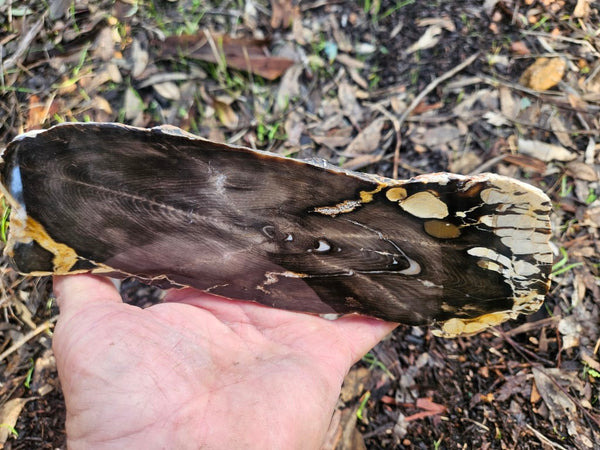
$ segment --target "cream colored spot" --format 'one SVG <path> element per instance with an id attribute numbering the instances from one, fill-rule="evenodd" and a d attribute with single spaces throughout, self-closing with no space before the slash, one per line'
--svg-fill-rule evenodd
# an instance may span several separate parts
<path id="1" fill-rule="evenodd" d="M 496 263 L 496 262 L 484 260 L 478 260 L 477 263 L 478 266 L 484 269 L 494 271 L 503 274 L 505 270 L 505 268 Z"/>
<path id="2" fill-rule="evenodd" d="M 429 220 L 424 223 L 424 228 L 427 234 L 434 237 L 442 239 L 450 239 L 459 237 L 461 233 L 459 227 L 451 223 L 445 221 L 439 220 Z"/>
<path id="3" fill-rule="evenodd" d="M 394 202 L 403 200 L 407 197 L 407 193 L 405 188 L 399 187 L 395 187 L 387 190 L 386 195 L 387 199 Z"/>
<path id="4" fill-rule="evenodd" d="M 527 262 L 522 260 L 515 261 L 514 268 L 517 275 L 524 276 L 530 276 L 536 274 L 540 272 L 539 268 L 533 264 Z"/>
<path id="5" fill-rule="evenodd" d="M 317 207 L 313 211 L 324 215 L 328 215 L 334 217 L 340 214 L 352 212 L 356 208 L 361 205 L 361 202 L 356 200 L 345 200 L 345 201 L 333 206 L 329 206 Z"/>
<path id="6" fill-rule="evenodd" d="M 407 212 L 419 218 L 432 219 L 442 219 L 448 216 L 448 209 L 447 205 L 431 192 L 427 191 L 423 191 L 412 195 L 404 200 L 399 202 L 400 206 Z"/>

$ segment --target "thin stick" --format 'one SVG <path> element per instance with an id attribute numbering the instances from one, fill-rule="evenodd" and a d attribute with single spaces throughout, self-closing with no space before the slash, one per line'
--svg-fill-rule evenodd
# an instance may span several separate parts
<path id="1" fill-rule="evenodd" d="M 421 102 L 424 98 L 440 84 L 444 81 L 450 78 L 470 65 L 475 61 L 480 54 L 481 53 L 477 52 L 455 67 L 435 79 L 426 86 L 424 90 L 420 92 L 406 109 L 400 116 L 398 120 L 398 126 L 401 127 L 411 113 Z M 397 144 L 395 148 L 393 170 L 393 178 L 397 180 L 398 176 L 399 157 L 400 149 L 400 144 Z"/>
<path id="2" fill-rule="evenodd" d="M 5 61 L 1 68 L 3 73 L 15 66 L 23 54 L 30 48 L 31 44 L 43 26 L 46 14 L 43 14 L 41 18 L 31 27 L 25 35 L 20 41 L 18 46 L 14 53 L 8 58 Z"/>
<path id="3" fill-rule="evenodd" d="M 4 360 L 4 359 L 17 350 L 27 342 L 39 334 L 50 329 L 53 324 L 57 319 L 57 316 L 43 323 L 33 330 L 25 335 L 6 350 L 0 355 L 0 361 Z"/>

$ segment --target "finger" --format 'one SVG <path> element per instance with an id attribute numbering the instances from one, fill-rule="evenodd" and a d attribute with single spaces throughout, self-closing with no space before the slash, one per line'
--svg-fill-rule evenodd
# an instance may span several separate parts
<path id="1" fill-rule="evenodd" d="M 59 276 L 55 276 L 53 280 L 54 286 L 54 291 L 61 314 L 73 315 L 80 309 L 88 307 L 95 304 L 118 303 L 122 302 L 120 295 L 114 285 L 107 278 L 86 274 L 77 274 L 79 275 Z"/>
<path id="2" fill-rule="evenodd" d="M 370 350 L 396 328 L 399 324 L 372 318 L 357 315 L 353 316 L 347 316 L 337 319 L 333 323 L 339 333 L 343 335 L 349 350 L 349 365 L 353 364 L 359 360 Z"/>

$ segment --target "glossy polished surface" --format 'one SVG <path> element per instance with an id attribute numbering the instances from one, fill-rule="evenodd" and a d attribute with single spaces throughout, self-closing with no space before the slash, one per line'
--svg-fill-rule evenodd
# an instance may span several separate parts
<path id="1" fill-rule="evenodd" d="M 163 286 L 190 286 L 222 296 L 248 300 L 280 308 L 322 314 L 361 313 L 392 321 L 414 324 L 442 322 L 442 336 L 475 331 L 540 307 L 547 290 L 552 257 L 548 243 L 550 201 L 540 190 L 521 182 L 492 174 L 470 177 L 448 174 L 434 174 L 401 181 L 345 171 L 324 163 L 304 162 L 264 152 L 207 141 L 172 127 L 142 129 L 116 124 L 64 124 L 45 131 L 20 136 L 7 146 L 1 171 L 4 193 L 12 207 L 9 241 L 5 250 L 20 272 L 35 275 L 89 271 L 132 276 Z"/>

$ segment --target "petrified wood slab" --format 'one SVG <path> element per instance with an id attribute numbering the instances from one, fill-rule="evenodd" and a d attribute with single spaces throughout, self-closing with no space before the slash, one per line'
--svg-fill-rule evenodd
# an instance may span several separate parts
<path id="1" fill-rule="evenodd" d="M 17 137 L 5 150 L 1 170 L 3 192 L 12 208 L 6 253 L 20 272 L 33 275 L 91 272 L 133 277 L 165 287 L 191 286 L 221 296 L 254 301 L 274 307 L 319 314 L 359 313 L 408 324 L 438 323 L 438 334 L 449 336 L 473 332 L 539 308 L 548 289 L 552 257 L 548 242 L 550 201 L 540 190 L 519 181 L 491 174 L 470 177 L 441 173 L 400 181 L 348 171 L 320 162 L 305 162 L 273 154 L 204 140 L 172 127 L 142 129 L 116 124 L 78 124 L 63 125 Z"/>

